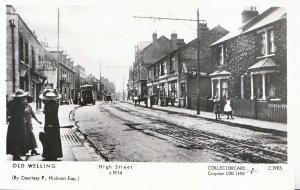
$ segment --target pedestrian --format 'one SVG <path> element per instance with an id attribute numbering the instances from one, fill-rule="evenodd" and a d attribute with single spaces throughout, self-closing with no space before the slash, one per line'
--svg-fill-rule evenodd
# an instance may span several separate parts
<path id="1" fill-rule="evenodd" d="M 227 118 L 228 120 L 230 115 L 232 120 L 233 119 L 232 112 L 231 101 L 229 96 L 228 98 L 227 96 L 226 101 L 224 108 L 224 111 L 227 116 Z"/>
<path id="2" fill-rule="evenodd" d="M 59 158 L 63 157 L 61 141 L 60 134 L 60 127 L 58 115 L 58 111 L 59 105 L 58 101 L 61 97 L 61 96 L 57 91 L 56 89 L 45 89 L 41 95 L 40 94 L 40 99 L 42 99 L 44 104 L 45 104 L 44 109 L 45 119 L 44 128 L 44 132 L 40 132 L 40 139 L 42 143 L 43 147 L 43 150 L 42 157 L 48 160 L 54 161 L 58 158 Z"/>
<path id="3" fill-rule="evenodd" d="M 41 154 L 36 151 L 37 145 L 37 144 L 35 136 L 33 132 L 32 119 L 33 118 L 40 124 L 42 124 L 42 122 L 38 120 L 32 108 L 29 104 L 30 103 L 31 103 L 33 99 L 31 96 L 27 96 L 25 99 L 25 105 L 24 118 L 26 133 L 26 137 L 27 141 L 28 149 L 32 151 L 29 153 L 33 156 L 34 155 L 39 155 Z"/>
<path id="4" fill-rule="evenodd" d="M 27 141 L 26 136 L 26 130 L 24 121 L 25 101 L 25 97 L 28 96 L 28 92 L 24 92 L 22 89 L 18 89 L 13 95 L 10 96 L 14 99 L 7 103 L 7 112 L 9 125 L 8 126 L 6 144 L 6 153 L 9 154 L 13 155 L 13 160 L 16 161 L 23 161 L 20 156 L 25 155 L 28 151 Z"/>
<path id="5" fill-rule="evenodd" d="M 214 112 L 216 117 L 215 120 L 222 119 L 220 118 L 221 106 L 220 100 L 216 95 L 213 99 L 213 105 L 214 103 L 213 112 Z"/>
<path id="6" fill-rule="evenodd" d="M 137 105 L 138 97 L 136 96 L 134 96 L 134 101 L 135 107 Z"/>

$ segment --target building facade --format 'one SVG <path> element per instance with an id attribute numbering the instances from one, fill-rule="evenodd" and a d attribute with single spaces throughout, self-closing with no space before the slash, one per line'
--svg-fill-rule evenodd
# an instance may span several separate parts
<path id="1" fill-rule="evenodd" d="M 34 32 L 27 25 L 16 11 L 11 5 L 6 5 L 6 38 L 7 36 L 6 50 L 7 54 L 6 59 L 6 77 L 6 89 L 7 89 L 6 93 L 8 100 L 12 94 L 18 89 L 22 89 L 29 92 L 37 106 L 36 108 L 40 108 L 40 103 L 38 99 L 38 95 L 40 94 L 43 89 L 43 83 L 47 78 L 43 72 L 43 66 L 47 62 L 45 58 L 47 52 L 40 42 L 38 41 L 37 37 Z"/>
<path id="2" fill-rule="evenodd" d="M 136 48 L 135 53 L 135 61 L 133 64 L 132 73 L 133 71 L 133 91 L 135 96 L 143 97 L 143 96 L 147 95 L 147 71 L 148 73 L 147 67 L 151 65 L 172 51 L 176 49 L 177 49 L 177 41 L 180 41 L 180 39 L 177 39 L 177 34 L 173 33 L 171 35 L 171 40 L 170 40 L 164 36 L 157 38 L 157 33 L 153 33 L 152 38 L 153 41 L 147 46 L 142 49 L 138 48 Z M 181 41 L 183 41 L 182 38 Z"/>
<path id="3" fill-rule="evenodd" d="M 57 85 L 58 89 L 62 96 L 61 103 L 73 103 L 73 99 L 75 98 L 75 72 L 73 68 L 74 61 L 69 57 L 61 51 L 50 51 L 50 54 L 56 58 L 58 64 L 57 65 Z"/>
<path id="4" fill-rule="evenodd" d="M 148 94 L 153 96 L 157 100 L 156 103 L 163 105 L 175 105 L 188 108 L 196 109 L 197 93 L 197 77 L 196 75 L 198 66 L 197 63 L 197 38 L 185 45 L 183 42 L 177 44 L 178 49 L 172 52 L 171 52 L 155 63 L 148 67 L 148 79 L 147 84 L 148 90 Z M 210 79 L 208 75 L 212 70 L 212 65 L 210 47 L 211 44 L 219 39 L 229 32 L 220 26 L 214 27 L 213 29 L 209 30 L 206 23 L 201 24 L 199 29 L 200 33 L 200 77 L 199 81 L 200 85 L 200 96 L 203 97 L 210 96 Z"/>
<path id="5" fill-rule="evenodd" d="M 241 111 L 236 107 L 236 114 L 243 116 L 254 117 L 262 119 L 270 119 L 270 104 L 286 104 L 287 100 L 287 18 L 286 9 L 281 7 L 272 7 L 259 15 L 255 7 L 250 7 L 242 12 L 242 17 L 243 23 L 240 31 L 236 33 L 230 33 L 212 45 L 212 54 L 214 67 L 214 71 L 210 73 L 212 90 L 212 95 L 220 97 L 229 96 L 238 99 L 245 104 L 259 106 L 245 112 Z"/>

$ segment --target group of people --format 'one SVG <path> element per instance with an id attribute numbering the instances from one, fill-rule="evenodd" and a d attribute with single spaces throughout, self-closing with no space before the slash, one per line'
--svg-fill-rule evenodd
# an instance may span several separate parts
<path id="1" fill-rule="evenodd" d="M 220 114 L 222 111 L 222 107 L 220 97 L 219 99 L 216 95 L 213 99 L 214 106 L 213 109 L 213 113 L 214 111 L 216 118 L 215 116 L 215 120 L 222 119 L 220 118 Z M 227 115 L 227 118 L 228 120 L 230 116 L 232 120 L 233 119 L 232 112 L 232 104 L 229 96 L 228 98 L 227 96 L 223 112 Z"/>
<path id="2" fill-rule="evenodd" d="M 32 119 L 33 117 L 40 125 L 42 122 L 38 120 L 32 108 L 29 104 L 33 99 L 29 94 L 21 89 L 20 89 L 10 96 L 14 99 L 7 103 L 7 109 L 8 123 L 6 150 L 7 154 L 11 154 L 14 161 L 22 161 L 21 156 L 25 156 L 29 151 L 32 156 L 37 155 L 41 154 L 36 150 L 37 146 L 37 142 L 35 136 L 33 132 Z M 39 138 L 41 142 L 43 147 L 43 151 L 42 156 L 46 160 L 53 161 L 63 156 L 60 135 L 60 128 L 58 116 L 58 109 L 59 105 L 58 100 L 62 97 L 56 90 L 50 89 L 45 89 L 41 95 L 39 96 L 42 100 L 44 104 L 44 115 L 45 113 L 44 131 L 39 133 Z"/>

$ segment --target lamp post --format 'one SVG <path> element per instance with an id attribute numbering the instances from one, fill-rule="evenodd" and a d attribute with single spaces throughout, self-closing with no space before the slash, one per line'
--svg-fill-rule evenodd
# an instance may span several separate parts
<path id="1" fill-rule="evenodd" d="M 12 20 L 9 20 L 9 22 L 12 32 L 11 30 L 12 40 L 12 70 L 13 74 L 12 72 L 13 76 L 12 75 L 13 79 L 12 77 L 13 80 L 13 93 L 15 93 L 15 52 L 14 45 L 15 47 L 14 40 L 14 29 L 16 25 L 14 23 L 14 19 L 10 19 Z"/>

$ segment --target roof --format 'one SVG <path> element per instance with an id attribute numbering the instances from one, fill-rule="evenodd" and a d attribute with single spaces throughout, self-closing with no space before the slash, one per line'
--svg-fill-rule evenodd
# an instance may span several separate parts
<path id="1" fill-rule="evenodd" d="M 208 76 L 218 76 L 223 75 L 221 76 L 227 75 L 231 75 L 231 73 L 225 70 L 221 71 L 215 71 Z"/>
<path id="2" fill-rule="evenodd" d="M 245 30 L 239 30 L 233 31 L 229 33 L 211 45 L 212 46 L 228 40 L 238 36 L 254 30 L 262 27 L 277 21 L 281 19 L 286 18 L 286 9 L 282 7 L 271 7 L 259 15 L 250 20 L 241 27 Z"/>
<path id="3" fill-rule="evenodd" d="M 259 61 L 247 69 L 251 70 L 258 69 L 269 68 L 278 67 L 278 65 L 270 58 L 267 58 L 263 59 Z"/>

